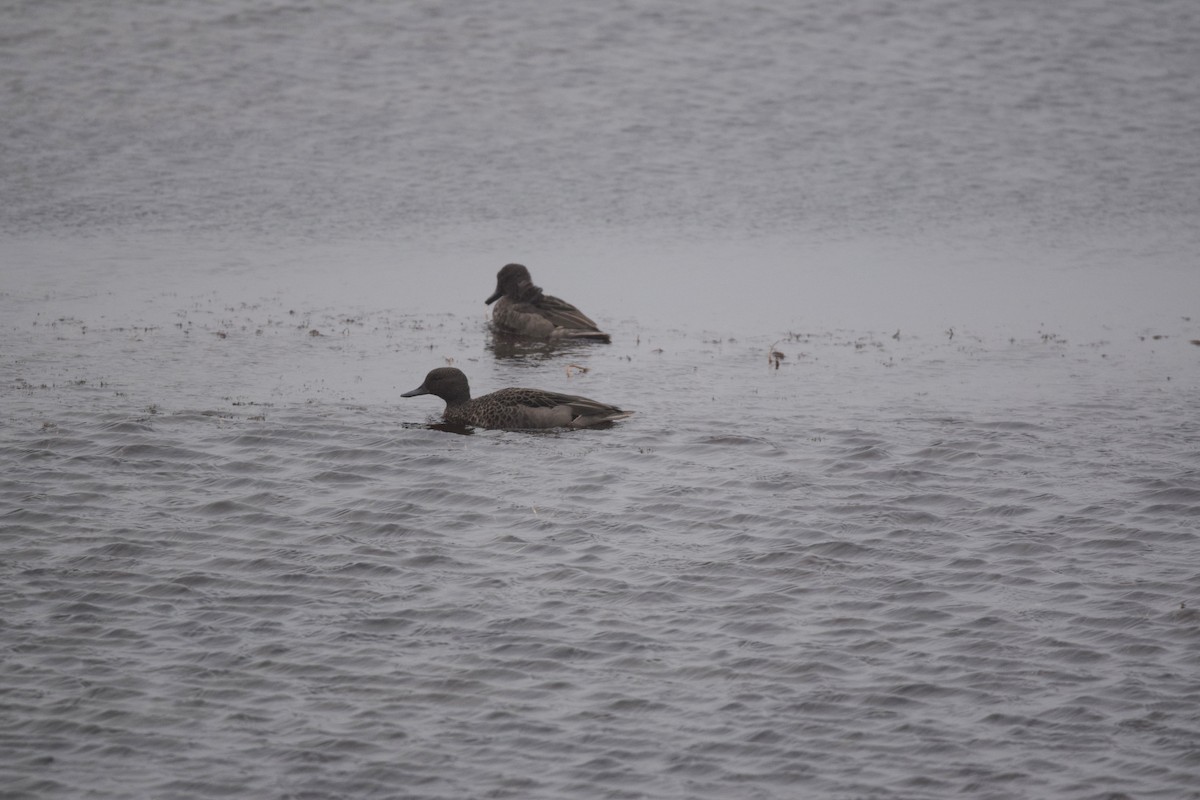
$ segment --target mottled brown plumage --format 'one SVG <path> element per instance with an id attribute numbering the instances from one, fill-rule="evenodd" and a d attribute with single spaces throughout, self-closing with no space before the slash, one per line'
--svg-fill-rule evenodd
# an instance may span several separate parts
<path id="1" fill-rule="evenodd" d="M 537 339 L 587 339 L 606 342 L 611 341 L 610 336 L 598 329 L 596 323 L 571 304 L 556 297 L 546 295 L 541 288 L 533 284 L 528 268 L 519 264 L 508 264 L 498 272 L 496 290 L 484 303 L 489 304 L 499 300 L 493 311 L 493 322 L 498 330 Z"/>
<path id="2" fill-rule="evenodd" d="M 530 429 L 564 427 L 581 428 L 626 418 L 635 413 L 582 397 L 528 388 L 505 388 L 472 400 L 467 378 L 460 369 L 447 367 L 430 370 L 421 386 L 402 395 L 408 397 L 431 394 L 446 401 L 444 416 L 445 423 L 497 429 Z"/>

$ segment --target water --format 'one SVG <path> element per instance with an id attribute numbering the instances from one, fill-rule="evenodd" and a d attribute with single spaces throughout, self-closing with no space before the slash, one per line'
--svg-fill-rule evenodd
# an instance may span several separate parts
<path id="1" fill-rule="evenodd" d="M 1200 129 L 1200 19 L 1190 3 L 754 5 L 659 2 L 573 9 L 510 1 L 468 11 L 440 5 L 214 3 L 9 4 L 0 45 L 0 332 L 0 776 L 6 797 L 903 797 L 1198 797 L 1200 598 L 1199 284 L 1195 129 Z M 639 412 L 606 431 L 453 434 L 436 429 L 437 400 L 398 397 L 448 361 L 465 370 L 477 392 L 518 384 L 579 393 Z M 484 304 L 500 265 L 514 259 L 613 333 L 613 345 L 512 348 L 490 337 Z"/>

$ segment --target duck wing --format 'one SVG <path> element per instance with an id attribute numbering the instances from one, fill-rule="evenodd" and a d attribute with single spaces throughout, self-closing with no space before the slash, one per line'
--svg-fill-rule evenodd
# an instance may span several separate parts
<path id="1" fill-rule="evenodd" d="M 538 300 L 531 304 L 540 314 L 559 327 L 584 330 L 599 331 L 595 322 L 573 305 L 556 297 L 543 294 Z"/>
<path id="2" fill-rule="evenodd" d="M 584 427 L 595 424 L 627 418 L 634 413 L 614 406 L 584 397 L 540 390 L 520 389 L 520 403 L 536 414 L 540 413 L 557 420 L 557 424 L 569 427 Z"/>

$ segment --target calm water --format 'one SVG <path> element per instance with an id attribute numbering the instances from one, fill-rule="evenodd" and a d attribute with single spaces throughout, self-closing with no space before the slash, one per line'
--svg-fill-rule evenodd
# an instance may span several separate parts
<path id="1" fill-rule="evenodd" d="M 758 798 L 1200 798 L 1200 225 L 1200 12 L 1193 3 L 785 4 L 652 2 L 580 9 L 511 1 L 469 11 L 436 3 L 7 3 L 0 47 L 0 778 L 3 797 Z M 607 431 L 453 434 L 436 429 L 437 400 L 398 397 L 446 362 L 464 368 L 477 392 L 522 384 L 578 393 L 639 411 Z M 614 334 L 611 346 L 513 347 L 490 337 L 484 303 L 500 265 L 515 260 Z"/>

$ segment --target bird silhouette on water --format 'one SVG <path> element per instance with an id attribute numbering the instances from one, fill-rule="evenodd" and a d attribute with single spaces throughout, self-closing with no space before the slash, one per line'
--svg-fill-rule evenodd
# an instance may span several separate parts
<path id="1" fill-rule="evenodd" d="M 528 269 L 521 264 L 511 263 L 498 270 L 496 291 L 484 301 L 489 305 L 496 302 L 493 312 L 493 322 L 497 330 L 530 338 L 552 340 L 590 340 L 607 343 L 611 341 L 609 334 L 599 330 L 595 322 L 573 305 L 554 296 L 546 295 L 540 287 L 534 285 Z"/>
<path id="2" fill-rule="evenodd" d="M 466 375 L 458 368 L 444 367 L 430 370 L 421 386 L 402 395 L 406 397 L 433 395 L 445 401 L 444 419 L 447 424 L 497 429 L 584 428 L 627 418 L 635 413 L 583 397 L 529 388 L 506 388 L 472 399 Z"/>

